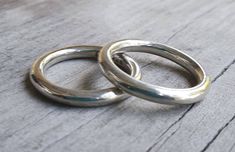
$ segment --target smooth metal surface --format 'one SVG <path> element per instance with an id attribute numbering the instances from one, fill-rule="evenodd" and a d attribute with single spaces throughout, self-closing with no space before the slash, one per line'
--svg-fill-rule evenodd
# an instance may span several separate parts
<path id="1" fill-rule="evenodd" d="M 205 73 L 203 69 L 200 64 L 191 57 L 184 53 L 176 49 L 163 44 L 159 44 L 152 42 L 137 40 L 123 40 L 111 43 L 110 43 L 102 48 L 99 54 L 99 62 L 102 69 L 104 75 L 114 84 L 126 92 L 132 95 L 154 102 L 165 104 L 189 104 L 201 101 L 204 97 L 209 89 L 210 83 L 210 79 Z M 179 89 L 168 88 L 149 84 L 141 81 L 134 79 L 125 73 L 115 65 L 112 59 L 112 56 L 117 53 L 122 53 L 125 52 L 143 52 L 148 53 L 160 56 L 169 59 L 178 64 L 182 66 L 192 73 L 195 77 L 198 83 L 197 85 L 191 88 Z"/>
<path id="2" fill-rule="evenodd" d="M 98 90 L 76 90 L 66 89 L 53 84 L 46 79 L 44 75 L 44 71 L 51 66 L 59 62 L 64 61 L 69 59 L 80 58 L 92 58 L 97 59 L 97 55 L 101 47 L 97 46 L 76 46 L 65 48 L 44 54 L 35 61 L 31 69 L 30 74 L 30 79 L 35 88 L 39 91 L 46 96 L 55 100 L 56 101 L 71 105 L 80 106 L 100 106 L 107 105 L 113 103 L 118 102 L 130 96 L 126 94 L 119 89 L 115 87 L 106 89 Z M 129 73 L 132 78 L 136 79 L 140 79 L 141 77 L 140 71 L 137 63 L 128 56 L 123 54 L 119 54 L 118 57 L 114 58 L 116 60 L 116 64 Z"/>

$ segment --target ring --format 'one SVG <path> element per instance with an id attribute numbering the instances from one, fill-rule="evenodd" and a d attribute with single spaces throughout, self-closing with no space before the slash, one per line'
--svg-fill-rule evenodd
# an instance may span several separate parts
<path id="1" fill-rule="evenodd" d="M 44 75 L 44 71 L 56 63 L 71 59 L 78 58 L 90 58 L 97 59 L 97 56 L 101 47 L 99 46 L 75 46 L 61 49 L 47 53 L 38 58 L 34 63 L 31 69 L 30 74 L 30 79 L 34 87 L 40 92 L 46 96 L 59 102 L 71 105 L 80 106 L 102 106 L 121 101 L 129 97 L 130 96 L 119 89 L 115 87 L 99 90 L 76 90 L 66 89 L 53 84 L 46 79 Z M 118 57 L 114 58 L 119 66 L 129 73 L 132 78 L 136 79 L 140 79 L 141 77 L 140 69 L 137 63 L 133 59 L 128 56 L 123 54 L 119 54 Z"/>
<path id="2" fill-rule="evenodd" d="M 116 42 L 110 43 L 103 47 L 100 52 L 98 58 L 99 64 L 102 69 L 104 75 L 115 85 L 124 91 L 130 94 L 153 102 L 165 104 L 189 104 L 201 101 L 205 96 L 209 89 L 210 83 L 210 79 L 205 73 L 203 69 L 200 64 L 191 57 L 184 53 L 176 49 L 163 44 L 159 44 L 152 42 L 137 40 L 122 40 Z M 143 52 L 148 53 L 166 58 L 180 65 L 186 69 L 193 74 L 197 81 L 197 85 L 191 88 L 179 89 L 168 88 L 154 85 L 143 82 L 139 80 L 134 79 L 125 73 L 116 66 L 112 60 L 112 56 L 117 53 L 123 53 L 125 52 Z"/>

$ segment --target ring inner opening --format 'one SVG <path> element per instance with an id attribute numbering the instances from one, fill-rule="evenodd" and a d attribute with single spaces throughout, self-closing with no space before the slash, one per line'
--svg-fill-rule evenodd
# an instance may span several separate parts
<path id="1" fill-rule="evenodd" d="M 138 58 L 142 57 L 142 61 L 144 56 L 144 59 L 145 64 L 140 67 L 144 77 L 145 73 L 145 70 L 144 72 L 143 68 L 151 70 L 154 70 L 154 74 L 156 72 L 156 68 L 161 69 L 161 73 L 164 69 L 167 73 L 163 76 L 168 78 L 166 79 L 171 79 L 172 82 L 171 75 L 176 75 L 177 79 L 174 81 L 179 81 L 183 83 L 181 84 L 177 84 L 177 86 L 174 85 L 176 84 L 171 84 L 170 83 L 171 87 L 178 88 L 187 88 L 195 86 L 200 83 L 203 79 L 203 72 L 198 65 L 191 62 L 189 64 L 189 59 L 183 57 L 185 56 L 180 56 L 170 52 L 168 52 L 168 50 L 152 48 L 148 47 L 139 47 L 130 46 L 132 47 L 127 47 L 116 50 L 112 52 L 113 54 L 118 53 L 128 53 L 132 57 L 139 63 L 139 59 Z M 183 76 L 184 80 L 181 79 L 183 78 L 179 78 L 179 75 Z M 172 61 L 177 65 L 173 65 L 173 63 L 169 63 Z M 157 76 L 152 75 L 153 79 Z M 185 77 L 187 80 L 186 84 L 185 82 Z M 131 52 L 138 52 L 138 54 L 134 53 Z M 161 78 L 162 81 L 166 78 Z M 140 56 L 139 53 L 144 55 Z M 158 79 L 157 82 L 161 83 Z M 165 60 L 168 59 L 168 61 Z M 168 84 L 167 87 L 169 87 Z M 152 56 L 155 55 L 157 56 Z M 161 59 L 164 58 L 166 59 Z M 147 78 L 150 79 L 152 78 Z"/>
<path id="2" fill-rule="evenodd" d="M 41 62 L 42 66 L 41 70 L 44 76 L 51 82 L 59 86 L 67 88 L 75 88 L 81 90 L 93 90 L 105 88 L 109 87 L 113 87 L 113 85 L 103 77 L 98 66 L 97 61 L 97 52 L 99 52 L 95 50 L 85 51 L 79 51 L 75 49 L 71 49 L 71 51 L 65 50 L 61 50 L 53 53 L 49 55 Z M 128 65 L 126 60 L 121 55 L 115 55 L 113 59 L 116 65 L 121 69 L 128 74 L 132 73 L 131 72 L 130 65 Z M 58 64 L 63 62 L 65 61 L 68 63 L 62 64 Z M 76 61 L 75 59 L 78 59 L 82 61 Z M 93 64 L 96 62 L 97 66 Z M 61 80 L 63 76 L 63 82 Z M 57 69 L 61 69 L 60 71 Z"/>

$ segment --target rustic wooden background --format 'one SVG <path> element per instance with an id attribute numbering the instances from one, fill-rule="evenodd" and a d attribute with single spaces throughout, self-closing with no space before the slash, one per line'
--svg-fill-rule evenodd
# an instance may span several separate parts
<path id="1" fill-rule="evenodd" d="M 235 50 L 235 0 L 229 0 L 106 0 L 0 0 L 0 132 L 0 152 L 18 151 L 29 152 L 35 151 L 40 152 L 48 151 L 67 152 L 72 151 L 77 152 L 94 151 L 101 152 L 105 151 L 110 152 L 151 152 L 158 151 L 163 152 L 167 151 L 192 152 L 235 152 Z M 182 106 L 171 106 L 156 104 L 133 97 L 121 103 L 109 106 L 97 108 L 85 108 L 71 107 L 56 103 L 39 94 L 32 86 L 28 79 L 28 73 L 33 61 L 44 52 L 72 45 L 88 44 L 95 45 L 102 45 L 108 42 L 128 38 L 149 40 L 167 44 L 177 48 L 183 50 L 201 63 L 213 80 L 211 89 L 205 100 L 197 104 Z M 102 75 L 95 61 L 81 60 L 64 62 L 52 67 L 47 73 L 48 78 L 59 85 L 77 89 L 87 89 L 104 88 L 111 85 Z M 164 86 L 183 88 L 192 85 L 189 74 L 178 66 L 159 57 L 139 53 L 132 55 L 140 65 L 143 73 L 143 81 Z"/>

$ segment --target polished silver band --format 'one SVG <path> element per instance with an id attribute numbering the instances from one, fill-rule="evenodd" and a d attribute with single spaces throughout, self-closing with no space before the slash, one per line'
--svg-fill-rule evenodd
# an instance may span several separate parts
<path id="1" fill-rule="evenodd" d="M 121 101 L 129 96 L 121 91 L 121 90 L 115 87 L 106 89 L 98 90 L 76 90 L 66 89 L 53 84 L 46 79 L 44 75 L 44 71 L 48 68 L 57 63 L 63 61 L 76 58 L 92 58 L 97 59 L 97 55 L 101 47 L 97 46 L 75 46 L 71 47 L 65 48 L 44 54 L 35 61 L 31 69 L 30 74 L 30 80 L 37 90 L 48 97 L 60 102 L 71 105 L 80 106 L 101 106 Z M 130 77 L 133 77 L 133 79 L 140 79 L 141 77 L 139 66 L 136 62 L 126 55 L 121 54 L 116 59 L 119 66 L 130 74 Z"/>
<path id="2" fill-rule="evenodd" d="M 209 88 L 210 84 L 210 79 L 205 73 L 203 69 L 198 62 L 191 57 L 184 53 L 174 48 L 170 47 L 166 45 L 145 41 L 137 40 L 123 40 L 107 44 L 106 46 L 102 48 L 99 54 L 99 62 L 102 69 L 103 73 L 111 82 L 124 91 L 132 95 L 154 102 L 165 104 L 188 104 L 197 102 L 203 99 Z M 191 88 L 179 89 L 168 88 L 152 85 L 132 78 L 132 77 L 125 73 L 115 65 L 112 59 L 112 56 L 117 53 L 123 53 L 126 52 L 143 52 L 152 54 L 160 56 L 169 59 L 185 68 L 194 75 L 198 83 L 197 85 Z"/>

